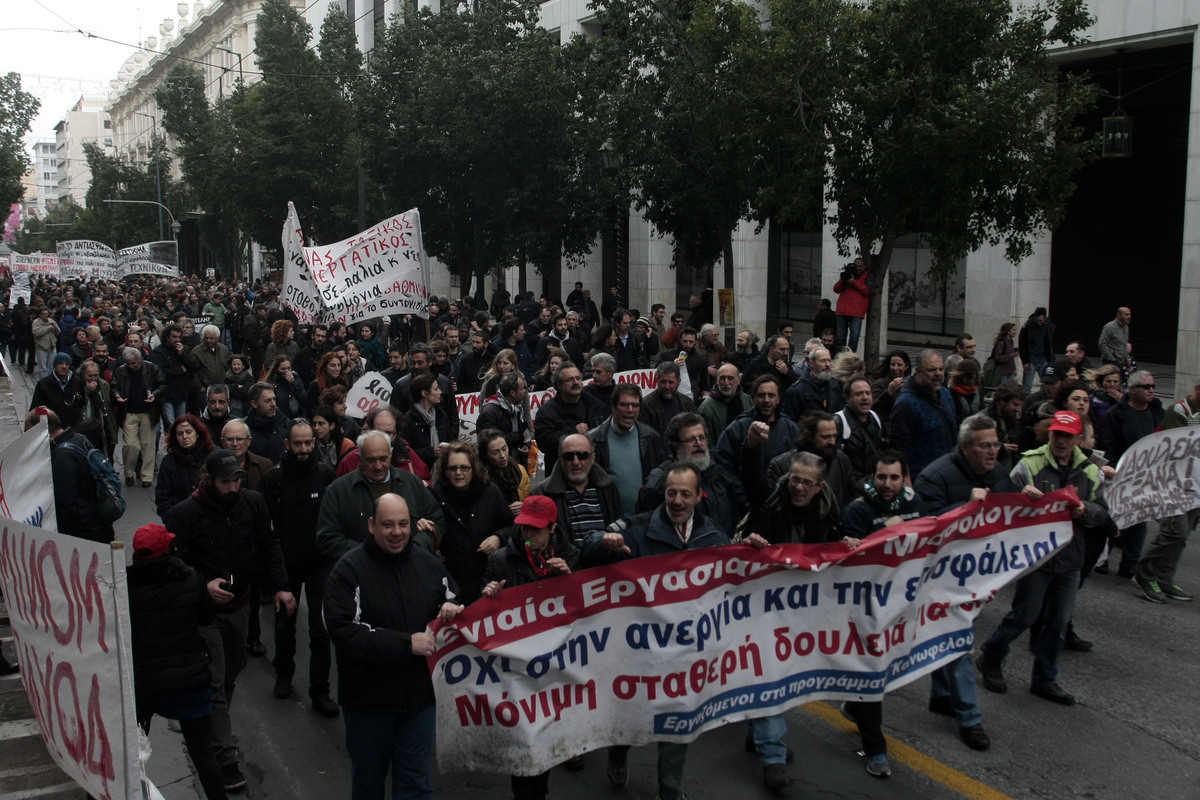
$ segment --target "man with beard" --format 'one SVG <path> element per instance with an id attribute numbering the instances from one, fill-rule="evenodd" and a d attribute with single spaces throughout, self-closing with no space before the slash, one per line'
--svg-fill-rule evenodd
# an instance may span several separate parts
<path id="1" fill-rule="evenodd" d="M 1002 382 L 995 390 L 992 400 L 983 413 L 995 421 L 1001 448 L 998 454 L 998 463 L 1010 473 L 1020 456 L 1019 438 L 1021 430 L 1020 421 L 1025 400 L 1025 392 L 1021 384 L 1013 380 Z"/>
<path id="2" fill-rule="evenodd" d="M 548 496 L 555 501 L 558 509 L 557 519 L 578 547 L 591 532 L 600 531 L 622 516 L 622 502 L 618 489 L 609 475 L 595 461 L 593 446 L 588 437 L 581 433 L 571 433 L 561 439 L 561 457 L 549 478 L 533 488 L 532 494 Z"/>
<path id="3" fill-rule="evenodd" d="M 717 464 L 731 475 L 737 475 L 748 496 L 751 490 L 749 484 L 761 484 L 768 465 L 774 458 L 789 451 L 799 434 L 799 429 L 795 422 L 779 415 L 780 393 L 780 381 L 774 375 L 766 374 L 757 378 L 750 392 L 754 409 L 738 417 L 722 433 L 717 446 L 715 458 Z"/>
<path id="4" fill-rule="evenodd" d="M 391 386 L 407 373 L 407 350 L 401 341 L 395 341 L 388 347 L 388 360 L 389 366 L 380 373 L 381 377 Z"/>
<path id="5" fill-rule="evenodd" d="M 757 334 L 749 330 L 741 330 L 736 337 L 734 350 L 727 355 L 725 360 L 735 365 L 740 373 L 744 372 L 758 356 L 759 352 Z"/>
<path id="6" fill-rule="evenodd" d="M 643 367 L 648 363 L 640 348 L 640 344 L 635 333 L 631 330 L 632 316 L 625 308 L 617 308 L 611 316 L 614 333 L 617 337 L 613 354 L 617 362 L 617 371 L 621 372 L 633 370 Z"/>
<path id="7" fill-rule="evenodd" d="M 199 417 L 208 430 L 212 441 L 218 444 L 221 440 L 221 433 L 224 427 L 229 420 L 229 389 L 224 383 L 217 383 L 209 386 L 206 392 L 206 406 Z"/>
<path id="8" fill-rule="evenodd" d="M 956 337 L 954 353 L 946 357 L 944 361 L 944 369 L 947 374 L 952 373 L 961 362 L 968 360 L 974 362 L 976 367 L 983 367 L 975 356 L 977 345 L 976 340 L 970 334 L 962 333 Z"/>
<path id="9" fill-rule="evenodd" d="M 492 428 L 504 434 L 510 453 L 515 457 L 523 459 L 528 452 L 528 426 L 525 420 L 525 403 L 528 393 L 525 378 L 518 372 L 512 372 L 504 375 L 497 384 L 497 394 L 485 400 L 478 414 L 476 429 L 480 431 Z"/>
<path id="10" fill-rule="evenodd" d="M 55 412 L 65 428 L 71 428 L 78 424 L 82 416 L 85 404 L 85 387 L 83 381 L 71 371 L 71 357 L 63 352 L 53 356 L 51 373 L 38 381 L 32 395 L 29 409 L 44 406 Z"/>
<path id="11" fill-rule="evenodd" d="M 661 434 L 665 432 L 667 426 L 677 414 L 696 411 L 695 404 L 689 396 L 679 392 L 681 377 L 681 367 L 673 361 L 668 360 L 659 363 L 656 368 L 657 381 L 655 390 L 643 399 L 640 415 L 639 419 Z"/>
<path id="12" fill-rule="evenodd" d="M 218 611 L 213 622 L 199 628 L 209 655 L 212 701 L 212 742 L 227 791 L 236 791 L 247 785 L 237 760 L 237 746 L 230 721 L 230 706 L 238 674 L 246 664 L 245 644 L 250 610 L 254 601 L 251 585 L 255 583 L 274 592 L 276 609 L 291 615 L 295 610 L 295 599 L 288 589 L 288 578 L 279 544 L 271 530 L 271 518 L 261 494 L 241 487 L 245 473 L 233 451 L 217 448 L 206 459 L 203 479 L 191 496 L 173 508 L 167 520 L 167 529 L 175 534 L 180 558 L 200 574 Z"/>
<path id="13" fill-rule="evenodd" d="M 764 374 L 769 374 L 776 378 L 777 383 L 781 388 L 781 392 L 790 387 L 797 377 L 789 361 L 790 342 L 786 336 L 776 335 L 767 338 L 765 345 L 760 351 L 758 357 L 750 361 L 742 373 L 742 390 L 752 394 L 751 387 L 758 377 Z"/>
<path id="14" fill-rule="evenodd" d="M 460 357 L 454 376 L 456 392 L 462 394 L 478 394 L 482 387 L 481 375 L 485 372 L 495 356 L 495 352 L 485 332 L 481 330 L 472 331 L 470 342 L 470 351 Z"/>
<path id="15" fill-rule="evenodd" d="M 559 367 L 553 375 L 553 383 L 557 391 L 555 396 L 542 405 L 534 422 L 535 437 L 539 451 L 544 454 L 545 471 L 549 474 L 557 462 L 561 439 L 571 433 L 584 434 L 601 423 L 607 415 L 606 409 L 591 397 L 583 394 L 582 377 L 580 370 L 569 362 Z"/>
<path id="16" fill-rule="evenodd" d="M 615 522 L 605 530 L 591 533 L 583 543 L 581 561 L 584 566 L 600 566 L 631 558 L 668 554 L 730 543 L 729 537 L 697 509 L 701 499 L 701 473 L 695 465 L 683 462 L 668 469 L 665 478 L 665 502 L 653 511 Z M 685 796 L 682 791 L 683 773 L 687 751 L 687 743 L 658 742 L 658 796 L 663 800 L 682 800 Z M 613 746 L 608 749 L 607 775 L 615 788 L 623 788 L 628 782 L 628 746 Z"/>
<path id="17" fill-rule="evenodd" d="M 419 376 L 432 373 L 434 365 L 434 356 L 429 346 L 423 343 L 415 343 L 408 350 L 409 373 L 401 377 L 394 383 L 390 403 L 399 418 L 411 409 L 412 405 L 411 393 L 409 388 L 413 379 Z M 459 418 L 451 379 L 443 375 L 435 375 L 442 399 L 440 405 L 448 420 L 452 438 L 456 438 L 459 430 Z"/>
<path id="18" fill-rule="evenodd" d="M 927 349 L 920 352 L 914 363 L 914 373 L 906 379 L 891 410 L 891 446 L 905 453 L 908 458 L 911 472 L 916 475 L 940 456 L 950 453 L 954 446 L 956 412 L 951 395 L 943 385 L 945 376 L 942 357 L 936 350 Z"/>
<path id="19" fill-rule="evenodd" d="M 641 389 L 633 384 L 619 384 L 612 394 L 612 415 L 597 427 L 588 432 L 587 436 L 592 443 L 595 455 L 595 463 L 605 470 L 613 480 L 621 497 L 623 514 L 631 517 L 635 512 L 640 488 L 649 474 L 663 459 L 665 452 L 661 437 L 656 430 L 638 420 L 641 403 Z"/>
<path id="20" fill-rule="evenodd" d="M 698 508 L 723 531 L 731 531 L 745 512 L 747 501 L 741 484 L 713 462 L 710 453 L 706 422 L 698 413 L 686 412 L 676 416 L 667 427 L 666 442 L 670 451 L 665 461 L 650 472 L 641 489 L 636 510 L 640 513 L 651 511 L 664 502 L 664 483 L 667 469 L 674 462 L 692 463 L 701 473 L 703 495 Z"/>
<path id="21" fill-rule="evenodd" d="M 535 354 L 541 340 L 546 339 L 553 326 L 551 310 L 547 307 L 539 307 L 538 315 L 536 319 L 526 325 L 525 343 L 529 347 L 531 354 Z M 535 358 L 534 365 L 535 369 L 540 367 Z"/>
<path id="22" fill-rule="evenodd" d="M 257 382 L 251 386 L 247 393 L 247 398 L 250 405 L 250 412 L 243 420 L 252 433 L 251 451 L 275 464 L 279 462 L 285 448 L 286 434 L 289 422 L 287 416 L 278 412 L 274 386 L 266 382 Z"/>
<path id="23" fill-rule="evenodd" d="M 843 392 L 844 408 L 833 414 L 842 451 L 848 457 L 854 477 L 868 475 L 877 453 L 884 449 L 885 443 L 881 418 L 872 410 L 873 398 L 871 383 L 865 376 L 855 375 L 848 380 Z"/>
<path id="24" fill-rule="evenodd" d="M 314 324 L 310 331 L 310 340 L 308 345 L 298 351 L 292 360 L 292 366 L 304 385 L 306 386 L 315 379 L 317 363 L 325 351 L 328 337 L 328 326 L 323 324 Z"/>
<path id="25" fill-rule="evenodd" d="M 659 364 L 673 362 L 682 370 L 686 369 L 690 384 L 690 396 L 695 404 L 710 385 L 707 358 L 696 349 L 697 335 L 695 329 L 685 328 L 680 333 L 678 348 L 666 349 L 659 355 Z"/>
<path id="26" fill-rule="evenodd" d="M 610 407 L 615 381 L 616 359 L 612 356 L 604 352 L 593 355 L 589 362 L 592 372 L 592 383 L 584 387 L 584 394 L 592 397 L 604 408 Z"/>
<path id="27" fill-rule="evenodd" d="M 841 387 L 833 377 L 831 352 L 822 346 L 809 351 L 808 358 L 809 372 L 792 385 L 784 395 L 782 412 L 784 416 L 796 420 L 812 411 L 821 411 L 831 414 L 842 409 L 843 403 Z"/>
<path id="28" fill-rule="evenodd" d="M 636 331 L 639 345 L 648 360 L 656 359 L 661 351 L 661 343 L 653 328 L 651 320 L 646 317 L 639 317 L 636 323 Z"/>
<path id="29" fill-rule="evenodd" d="M 392 493 L 402 496 L 416 518 L 413 535 L 418 545 L 431 553 L 435 551 L 435 536 L 444 529 L 444 515 L 442 509 L 420 479 L 411 472 L 392 467 L 392 441 L 389 435 L 379 430 L 368 430 L 358 438 L 359 463 L 356 469 L 334 480 L 322 501 L 317 526 L 317 547 L 327 563 L 332 564 L 367 538 L 369 534 L 366 522 L 377 499 L 385 494 Z"/>
<path id="30" fill-rule="evenodd" d="M 92 360 L 100 367 L 100 378 L 111 385 L 113 373 L 119 365 L 119 362 L 112 358 L 109 351 L 109 344 L 103 338 L 94 343 L 94 351 Z"/>
<path id="31" fill-rule="evenodd" d="M 584 350 L 578 340 L 572 336 L 568 330 L 566 315 L 561 313 L 553 316 L 548 334 L 540 338 L 537 342 L 533 360 L 534 369 L 539 369 L 547 362 L 549 355 L 549 348 L 558 347 L 566 351 L 574 364 L 582 369 L 584 358 Z"/>
<path id="32" fill-rule="evenodd" d="M 158 365 L 164 376 L 166 383 L 166 392 L 160 405 L 163 427 L 168 429 L 176 418 L 186 413 L 191 374 L 199 365 L 191 350 L 186 348 L 182 339 L 182 330 L 179 325 L 169 324 L 163 330 L 162 341 L 151 353 L 150 359 Z"/>
<path id="33" fill-rule="evenodd" d="M 720 435 L 738 416 L 751 410 L 753 405 L 749 395 L 741 390 L 738 368 L 733 364 L 727 363 L 721 365 L 716 374 L 716 387 L 706 394 L 697 411 L 704 421 L 708 441 L 715 444 L 719 439 Z"/>
<path id="34" fill-rule="evenodd" d="M 331 565 L 320 560 L 316 547 L 316 526 L 322 499 L 334 476 L 333 468 L 313 456 L 315 439 L 311 425 L 307 421 L 299 420 L 292 423 L 287 435 L 286 450 L 279 463 L 267 473 L 261 487 L 283 555 L 292 595 L 298 599 L 302 591 L 306 592 L 308 607 L 309 647 L 309 696 L 314 710 L 329 719 L 338 715 L 338 707 L 330 698 L 329 676 L 331 663 L 329 641 L 321 616 L 324 589 Z M 288 699 L 292 691 L 291 681 L 295 671 L 296 615 L 276 612 L 274 628 L 276 680 L 273 693 L 277 699 Z"/>
<path id="35" fill-rule="evenodd" d="M 824 465 L 825 481 L 837 502 L 838 508 L 844 508 L 853 498 L 857 492 L 856 481 L 857 475 L 847 455 L 839 449 L 837 425 L 833 416 L 824 412 L 816 411 L 802 417 L 799 423 L 800 432 L 795 442 L 795 452 L 808 452 L 820 457 Z M 790 469 L 790 458 L 794 453 L 786 453 L 772 460 L 766 474 L 768 488 L 772 486 Z M 755 491 L 747 490 L 752 502 L 756 502 Z"/>

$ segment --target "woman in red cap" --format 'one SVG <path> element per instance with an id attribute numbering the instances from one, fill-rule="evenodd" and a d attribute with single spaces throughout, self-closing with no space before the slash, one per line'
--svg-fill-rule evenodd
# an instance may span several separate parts
<path id="1" fill-rule="evenodd" d="M 513 587 L 571 573 L 578 566 L 579 552 L 568 534 L 557 523 L 557 506 L 552 498 L 542 495 L 531 495 L 525 499 L 505 544 L 490 555 L 484 579 L 483 597 L 497 598 L 505 586 Z M 511 776 L 514 800 L 545 800 L 548 792 L 549 771 L 533 776 Z M 582 768 L 582 758 L 577 756 L 567 761 L 568 768 L 574 771 Z"/>
<path id="2" fill-rule="evenodd" d="M 215 609 L 201 576 L 172 553 L 174 535 L 158 523 L 138 527 L 133 540 L 134 560 L 128 571 L 136 711 L 137 722 L 148 737 L 153 715 L 177 720 L 208 800 L 225 800 L 224 780 L 210 741 L 211 702 L 208 657 L 197 625 L 211 621 Z"/>

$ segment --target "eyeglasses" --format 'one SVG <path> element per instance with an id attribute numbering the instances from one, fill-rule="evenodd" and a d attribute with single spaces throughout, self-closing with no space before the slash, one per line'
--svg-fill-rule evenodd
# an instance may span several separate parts
<path id="1" fill-rule="evenodd" d="M 789 485 L 796 488 L 803 487 L 806 489 L 811 490 L 815 489 L 821 485 L 819 481 L 812 481 L 808 479 L 801 479 L 789 478 Z"/>
<path id="2" fill-rule="evenodd" d="M 473 468 L 469 465 L 449 465 L 445 468 L 447 472 L 470 472 Z"/>
<path id="3" fill-rule="evenodd" d="M 1143 384 L 1138 386 L 1132 387 L 1133 388 L 1137 388 L 1151 390 L 1155 390 L 1155 384 Z"/>
<path id="4" fill-rule="evenodd" d="M 998 442 L 985 442 L 983 443 L 974 443 L 974 446 L 979 449 L 986 451 L 997 451 L 1001 448 L 1001 444 Z"/>
<path id="5" fill-rule="evenodd" d="M 222 441 L 228 443 L 240 444 L 241 443 L 249 440 L 250 437 L 239 437 L 225 436 L 227 437 L 222 437 Z"/>
<path id="6" fill-rule="evenodd" d="M 640 402 L 620 402 L 616 405 L 621 408 L 640 408 Z"/>
<path id="7" fill-rule="evenodd" d="M 581 462 L 589 460 L 593 454 L 585 451 L 569 451 L 567 452 L 560 453 L 560 460 L 569 462 L 577 460 Z"/>
<path id="8" fill-rule="evenodd" d="M 692 445 L 702 443 L 706 443 L 707 439 L 706 435 L 702 434 L 686 439 L 681 439 L 678 441 L 682 444 Z"/>

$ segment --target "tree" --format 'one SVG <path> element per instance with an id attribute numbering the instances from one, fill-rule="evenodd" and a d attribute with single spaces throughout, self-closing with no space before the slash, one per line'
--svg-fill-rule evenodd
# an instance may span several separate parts
<path id="1" fill-rule="evenodd" d="M 840 0 L 772 0 L 769 45 L 758 56 L 769 63 L 752 93 L 764 104 L 751 131 L 774 173 L 756 202 L 759 212 L 785 222 L 808 213 L 819 185 L 834 234 L 848 256 L 851 244 L 866 261 L 872 286 L 882 287 L 897 238 L 912 233 L 925 234 L 933 253 L 935 274 L 948 274 L 965 255 L 985 244 L 1005 243 L 1007 257 L 1015 262 L 1030 254 L 1034 235 L 1056 225 L 1073 191 L 1072 175 L 1095 154 L 1096 140 L 1085 137 L 1075 121 L 1097 99 L 1097 89 L 1078 77 L 1060 74 L 1048 57 L 1048 48 L 1058 43 L 1075 44 L 1090 21 L 1083 0 L 1051 0 L 1014 9 L 1009 0 L 879 0 L 866 4 Z M 869 358 L 880 339 L 879 295 L 873 295 L 865 329 Z"/>
<path id="2" fill-rule="evenodd" d="M 751 149 L 745 148 L 741 134 L 749 108 L 743 86 L 747 81 L 745 53 L 754 52 L 762 43 L 762 22 L 755 7 L 739 0 L 605 0 L 602 11 L 608 25 L 596 48 L 611 77 L 604 99 L 614 147 L 623 159 L 622 169 L 637 209 L 663 234 L 673 236 L 674 265 L 695 290 L 712 285 L 711 268 L 717 259 L 724 258 L 727 279 L 732 279 L 733 261 L 731 234 L 741 219 L 750 216 L 750 202 L 759 188 L 761 172 Z"/>
<path id="3" fill-rule="evenodd" d="M 30 168 L 31 162 L 25 151 L 23 140 L 28 132 L 41 103 L 31 94 L 22 90 L 20 75 L 15 72 L 10 72 L 0 78 L 0 207 L 6 209 L 23 198 L 24 191 L 21 181 L 22 177 Z"/>
<path id="4" fill-rule="evenodd" d="M 360 103 L 368 168 L 393 210 L 420 209 L 426 249 L 460 275 L 462 291 L 467 294 L 477 265 L 488 267 L 533 264 L 540 272 L 555 271 L 564 259 L 571 265 L 589 251 L 601 226 L 607 196 L 599 151 L 604 136 L 582 108 L 573 63 L 554 34 L 539 26 L 537 0 L 480 3 L 473 9 L 465 3 L 444 6 L 439 14 L 405 12 L 405 18 L 396 18 L 376 45 L 369 84 Z"/>

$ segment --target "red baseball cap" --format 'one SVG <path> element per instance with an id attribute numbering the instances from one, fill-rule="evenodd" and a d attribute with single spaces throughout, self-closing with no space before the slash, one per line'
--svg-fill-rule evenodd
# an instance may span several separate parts
<path id="1" fill-rule="evenodd" d="M 1069 411 L 1058 411 L 1053 417 L 1049 429 L 1051 432 L 1056 431 L 1067 433 L 1071 435 L 1081 435 L 1083 431 L 1083 426 L 1081 418 L 1076 413 Z"/>
<path id="2" fill-rule="evenodd" d="M 134 557 L 140 559 L 151 558 L 163 555 L 167 550 L 175 537 L 174 533 L 170 533 L 162 524 L 152 523 L 140 527 L 136 530 L 133 540 Z"/>
<path id="3" fill-rule="evenodd" d="M 529 525 L 536 528 L 544 528 L 554 525 L 557 519 L 557 505 L 550 497 L 543 495 L 530 495 L 524 501 L 520 512 L 515 519 L 515 523 L 523 525 Z"/>

